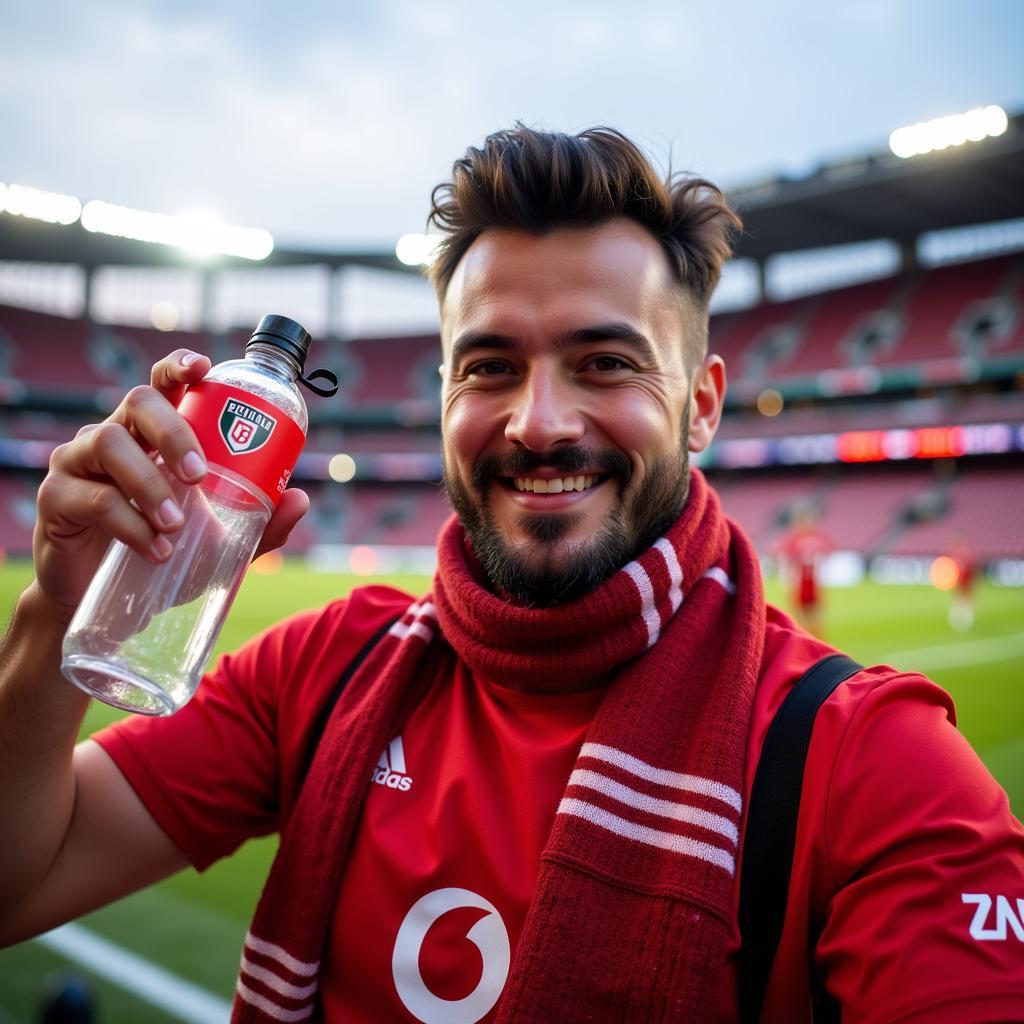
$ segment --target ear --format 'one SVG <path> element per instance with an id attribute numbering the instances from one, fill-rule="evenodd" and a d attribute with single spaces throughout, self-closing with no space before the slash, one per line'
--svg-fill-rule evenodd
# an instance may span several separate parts
<path id="1" fill-rule="evenodd" d="M 725 364 L 719 355 L 707 355 L 694 376 L 689 407 L 689 451 L 694 452 L 703 451 L 709 446 L 718 428 L 722 414 L 726 389 L 726 377 Z"/>

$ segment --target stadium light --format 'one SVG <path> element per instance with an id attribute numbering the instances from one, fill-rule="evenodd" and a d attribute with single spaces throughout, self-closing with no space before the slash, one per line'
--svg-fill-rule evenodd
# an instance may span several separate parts
<path id="1" fill-rule="evenodd" d="M 344 453 L 340 453 L 332 456 L 328 464 L 328 474 L 333 481 L 340 483 L 347 483 L 355 477 L 357 469 L 356 463 L 352 456 Z"/>
<path id="2" fill-rule="evenodd" d="M 68 225 L 78 221 L 82 208 L 80 201 L 76 197 L 20 185 L 5 185 L 0 182 L 0 209 L 10 214 L 49 223 Z"/>
<path id="3" fill-rule="evenodd" d="M 1009 122 L 1005 112 L 1000 106 L 991 105 L 972 109 L 966 112 L 898 128 L 889 135 L 890 150 L 898 157 L 906 158 L 999 136 L 1006 132 Z"/>
<path id="4" fill-rule="evenodd" d="M 166 332 L 175 330 L 178 326 L 180 316 L 178 307 L 172 302 L 165 300 L 159 300 L 152 305 L 150 311 L 150 322 L 155 329 Z"/>
<path id="5" fill-rule="evenodd" d="M 252 260 L 264 260 L 273 250 L 274 242 L 270 233 L 262 229 L 238 227 L 199 217 L 177 217 L 129 208 L 97 200 L 93 200 L 86 204 L 81 214 L 82 226 L 89 231 L 153 243 L 178 247 L 202 255 L 224 254 Z"/>
<path id="6" fill-rule="evenodd" d="M 761 414 L 767 417 L 772 417 L 776 416 L 782 412 L 784 405 L 784 400 L 782 395 L 776 388 L 766 388 L 759 393 L 756 400 L 756 407 Z"/>
<path id="7" fill-rule="evenodd" d="M 406 234 L 401 237 L 396 244 L 395 253 L 401 263 L 411 266 L 429 266 L 437 256 L 437 246 L 442 240 L 440 235 Z"/>

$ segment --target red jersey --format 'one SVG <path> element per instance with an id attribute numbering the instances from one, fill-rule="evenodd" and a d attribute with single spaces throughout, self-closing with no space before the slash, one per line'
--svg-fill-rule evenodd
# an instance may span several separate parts
<path id="1" fill-rule="evenodd" d="M 958 543 L 950 550 L 950 556 L 957 565 L 957 575 L 956 588 L 967 595 L 972 589 L 977 568 L 977 555 L 975 549 L 967 543 Z"/>
<path id="2" fill-rule="evenodd" d="M 815 972 L 843 1006 L 845 1020 L 965 1021 L 1024 1018 L 1024 831 L 1011 817 L 1005 796 L 953 726 L 950 699 L 927 679 L 882 668 L 861 672 L 839 687 L 819 713 L 808 755 L 784 930 L 765 1002 L 764 1020 L 808 1022 L 812 934 Z M 547 696 L 509 691 L 457 665 L 443 675 L 378 760 L 334 915 L 320 991 L 325 1020 L 471 1023 L 492 1020 L 522 926 L 546 837 L 602 691 Z M 165 831 L 200 869 L 249 838 L 285 824 L 299 792 L 307 736 L 317 712 L 349 660 L 378 628 L 407 608 L 410 598 L 384 588 L 368 588 L 324 609 L 294 617 L 221 660 L 190 705 L 171 719 L 128 719 L 97 735 Z M 781 613 L 769 608 L 765 653 L 750 732 L 745 783 L 748 796 L 765 731 L 791 685 L 830 648 L 800 631 Z M 735 909 L 717 1019 L 737 1019 L 735 960 L 740 941 Z"/>
<path id="3" fill-rule="evenodd" d="M 832 550 L 832 544 L 825 535 L 813 529 L 798 529 L 788 535 L 781 547 L 781 554 L 789 564 L 792 577 L 794 595 L 797 603 L 803 606 L 814 605 L 818 600 L 817 575 L 820 560 Z"/>

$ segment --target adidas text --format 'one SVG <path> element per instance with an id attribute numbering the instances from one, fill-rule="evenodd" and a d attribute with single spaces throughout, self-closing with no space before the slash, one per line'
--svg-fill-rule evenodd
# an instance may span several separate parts
<path id="1" fill-rule="evenodd" d="M 408 791 L 411 787 L 413 781 L 411 777 L 394 772 L 380 766 L 373 768 L 372 777 L 372 781 L 377 784 L 401 791 Z"/>

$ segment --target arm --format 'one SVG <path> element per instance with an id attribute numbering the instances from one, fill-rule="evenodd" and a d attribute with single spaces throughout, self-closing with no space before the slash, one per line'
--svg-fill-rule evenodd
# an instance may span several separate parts
<path id="1" fill-rule="evenodd" d="M 817 949 L 818 963 L 828 987 L 842 1000 L 844 1020 L 926 1021 L 930 1024 L 1017 1019 L 1024 1009 L 1024 942 L 1010 921 L 999 931 L 996 911 L 1004 904 L 1016 915 L 1024 905 L 1024 830 L 1011 814 L 1005 794 L 954 727 L 945 694 L 922 677 L 897 676 L 870 690 L 859 702 L 840 741 L 829 786 L 824 838 L 834 886 Z M 990 899 L 992 912 L 982 922 L 978 906 Z"/>
<path id="2" fill-rule="evenodd" d="M 108 756 L 95 743 L 74 744 L 89 699 L 64 680 L 59 670 L 63 633 L 112 536 L 157 563 L 168 557 L 179 524 L 166 504 L 171 492 L 150 456 L 158 452 L 183 483 L 201 481 L 206 465 L 186 457 L 199 451 L 190 427 L 174 410 L 186 386 L 200 379 L 210 367 L 207 358 L 179 350 L 153 367 L 151 386 L 134 389 L 105 423 L 83 429 L 73 441 L 55 450 L 48 475 L 40 487 L 33 550 L 36 578 L 19 600 L 0 654 L 0 833 L 17 839 L 0 845 L 0 945 L 19 940 L 130 892 L 184 866 L 185 858 L 154 821 Z M 304 494 L 287 492 L 267 530 L 260 551 L 281 545 L 308 505 Z"/>

